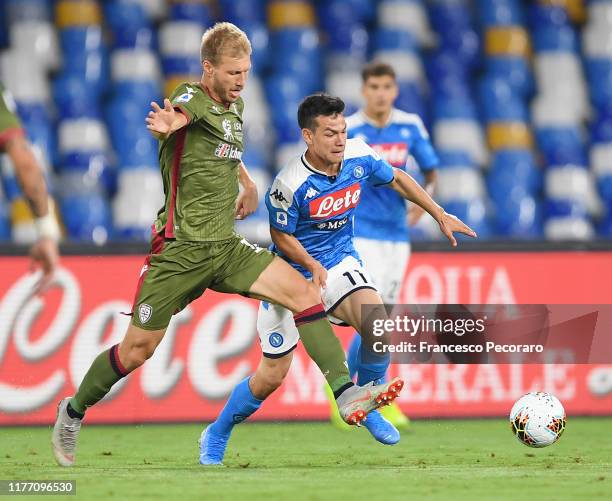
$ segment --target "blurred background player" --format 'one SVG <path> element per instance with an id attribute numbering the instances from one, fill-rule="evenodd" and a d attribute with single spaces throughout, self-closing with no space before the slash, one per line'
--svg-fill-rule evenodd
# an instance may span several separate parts
<path id="1" fill-rule="evenodd" d="M 378 188 L 387 185 L 404 200 L 411 200 L 430 214 L 438 224 L 443 234 L 456 246 L 453 231 L 476 237 L 472 230 L 455 217 L 446 213 L 412 178 L 399 169 L 394 169 L 362 140 L 357 138 L 347 140 L 347 128 L 343 113 L 345 105 L 342 99 L 325 94 L 315 94 L 304 99 L 298 108 L 298 122 L 307 146 L 306 152 L 290 161 L 277 175 L 266 196 L 273 250 L 320 289 L 326 312 L 334 322 L 349 325 L 359 330 L 363 340 L 360 351 L 362 358 L 359 376 L 359 386 L 374 384 L 385 376 L 390 360 L 390 354 L 373 350 L 373 337 L 366 325 L 372 325 L 373 318 L 386 318 L 384 308 L 367 312 L 368 318 L 363 318 L 362 305 L 384 305 L 382 300 L 353 246 L 353 215 L 360 203 L 360 194 L 366 185 Z M 250 380 L 250 386 L 258 402 L 257 408 L 239 398 L 240 389 L 234 391 L 218 419 L 204 431 L 200 462 L 204 464 L 221 464 L 233 426 L 253 414 L 265 399 L 280 386 L 288 371 L 300 337 L 292 313 L 280 305 L 261 302 L 258 314 L 258 329 L 263 355 L 260 365 Z M 376 440 L 387 445 L 394 445 L 401 439 L 398 430 L 373 409 L 363 424 Z M 384 398 L 393 401 L 404 383 L 396 377 L 388 385 L 372 386 L 386 392 Z M 377 337 L 376 341 L 388 344 L 390 340 Z"/>
<path id="2" fill-rule="evenodd" d="M 58 246 L 58 241 L 60 237 L 60 230 L 53 211 L 53 204 L 49 197 L 45 177 L 26 137 L 16 112 L 16 107 L 11 95 L 0 85 L 0 152 L 5 152 L 9 157 L 14 167 L 15 174 L 28 204 L 35 219 L 35 225 L 37 232 L 37 241 L 31 246 L 32 270 L 40 266 L 42 272 L 42 276 L 35 289 L 36 294 L 44 293 L 50 285 L 59 259 Z"/>
<path id="3" fill-rule="evenodd" d="M 422 121 L 417 115 L 401 111 L 393 106 L 399 92 L 394 69 L 387 63 L 374 61 L 362 69 L 362 93 L 365 100 L 365 107 L 346 119 L 349 138 L 359 138 L 366 142 L 383 158 L 394 167 L 405 171 L 419 181 L 424 176 L 424 188 L 432 196 L 436 180 L 436 167 L 439 161 Z M 408 225 L 414 225 L 425 211 L 416 204 L 410 204 L 407 219 L 406 214 L 406 201 L 396 192 L 388 188 L 373 189 L 370 185 L 363 185 L 360 202 L 355 212 L 355 247 L 381 295 L 385 305 L 398 302 L 402 283 L 406 274 L 410 256 L 410 234 Z M 361 337 L 356 332 L 349 347 L 347 359 L 352 377 L 359 374 Z M 395 402 L 381 410 L 383 415 L 398 428 L 407 428 L 410 422 Z M 336 418 L 337 412 L 331 411 L 331 420 L 341 428 L 346 425 Z"/>

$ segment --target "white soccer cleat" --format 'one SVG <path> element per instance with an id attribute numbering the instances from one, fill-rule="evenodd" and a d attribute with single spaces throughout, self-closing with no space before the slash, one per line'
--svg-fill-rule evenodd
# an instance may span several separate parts
<path id="1" fill-rule="evenodd" d="M 336 401 L 340 415 L 347 424 L 360 426 L 362 422 L 366 419 L 367 414 L 373 410 L 389 404 L 394 401 L 403 387 L 404 381 L 397 377 L 389 382 L 377 385 L 372 382 L 362 386 L 354 386 L 346 390 Z"/>
<path id="2" fill-rule="evenodd" d="M 78 433 L 81 427 L 81 419 L 77 418 L 72 418 L 68 415 L 66 409 L 71 397 L 61 400 L 58 404 L 56 421 L 53 429 L 52 440 L 53 453 L 58 464 L 65 467 L 69 467 L 74 465 Z"/>

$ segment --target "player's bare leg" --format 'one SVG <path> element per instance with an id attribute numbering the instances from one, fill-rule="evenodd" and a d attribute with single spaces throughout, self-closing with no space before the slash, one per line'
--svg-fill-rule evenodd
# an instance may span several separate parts
<path id="1" fill-rule="evenodd" d="M 149 331 L 130 325 L 122 342 L 101 353 L 93 362 L 74 396 L 66 398 L 58 403 L 57 416 L 52 435 L 52 447 L 57 462 L 62 466 L 72 466 L 75 461 L 77 440 L 83 418 L 86 410 L 104 397 L 115 383 L 140 366 L 152 355 L 165 334 L 165 329 Z"/>
<path id="2" fill-rule="evenodd" d="M 233 426 L 241 422 L 258 409 L 263 401 L 281 385 L 290 367 L 293 356 L 293 351 L 279 358 L 270 358 L 263 356 L 255 373 L 238 384 L 233 391 L 218 418 L 202 432 L 199 440 L 200 454 L 200 464 L 207 465 L 221 465 Z"/>

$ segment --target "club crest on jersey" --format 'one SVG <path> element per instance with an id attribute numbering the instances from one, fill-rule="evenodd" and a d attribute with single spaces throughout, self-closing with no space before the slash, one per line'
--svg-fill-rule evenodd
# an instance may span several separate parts
<path id="1" fill-rule="evenodd" d="M 139 306 L 138 312 L 139 316 L 139 318 L 141 323 L 144 324 L 151 318 L 153 308 L 148 304 L 144 303 Z"/>
<path id="2" fill-rule="evenodd" d="M 323 219 L 334 216 L 341 215 L 357 205 L 359 200 L 361 191 L 359 183 L 356 183 L 348 187 L 311 201 L 309 205 L 310 216 L 314 219 Z"/>
<path id="3" fill-rule="evenodd" d="M 353 173 L 356 178 L 359 179 L 364 176 L 364 170 L 362 166 L 358 166 L 354 169 Z"/>
<path id="4" fill-rule="evenodd" d="M 225 118 L 222 122 L 222 126 L 224 131 L 224 140 L 227 141 L 233 141 L 234 139 L 234 135 L 232 131 L 232 125 L 230 120 Z"/>
<path id="5" fill-rule="evenodd" d="M 276 348 L 280 347 L 283 344 L 284 340 L 283 336 L 279 333 L 278 332 L 274 332 L 269 335 L 269 342 L 272 347 Z"/>

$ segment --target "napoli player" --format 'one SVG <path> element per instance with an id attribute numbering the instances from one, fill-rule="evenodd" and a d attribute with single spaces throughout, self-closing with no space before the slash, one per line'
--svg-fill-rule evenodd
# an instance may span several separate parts
<path id="1" fill-rule="evenodd" d="M 353 246 L 353 214 L 364 185 L 387 186 L 420 206 L 433 217 L 452 244 L 457 245 L 453 232 L 476 236 L 470 228 L 435 203 L 423 188 L 406 173 L 392 167 L 360 139 L 347 139 L 346 124 L 343 114 L 344 103 L 338 98 L 323 94 L 308 96 L 299 106 L 298 119 L 307 148 L 305 153 L 292 161 L 278 173 L 266 196 L 273 250 L 322 289 L 322 301 L 329 316 L 357 328 L 361 323 L 361 305 L 383 305 L 382 300 Z M 265 398 L 279 387 L 288 371 L 299 336 L 291 311 L 277 305 L 262 302 L 258 314 L 258 327 L 263 357 L 254 375 L 248 380 L 249 398 L 238 387 L 234 390 L 219 417 L 203 432 L 200 462 L 204 464 L 221 464 L 233 426 L 254 413 Z M 371 411 L 364 425 L 380 443 L 393 444 L 399 441 L 399 431 L 376 411 Z M 363 347 L 362 352 L 367 352 L 368 364 L 360 368 L 359 377 L 363 384 L 384 378 L 389 362 L 389 354 L 375 354 Z M 397 395 L 396 379 L 388 383 L 388 396 L 391 401 Z"/>
<path id="2" fill-rule="evenodd" d="M 374 62 L 365 66 L 362 71 L 363 93 L 365 108 L 346 118 L 349 138 L 359 138 L 366 142 L 384 159 L 395 168 L 404 170 L 424 185 L 427 192 L 432 195 L 435 187 L 437 166 L 439 161 L 421 119 L 417 115 L 396 109 L 393 105 L 398 95 L 398 89 L 395 73 L 391 65 L 381 62 Z M 371 276 L 385 304 L 397 303 L 410 256 L 410 249 L 408 224 L 414 225 L 423 213 L 423 208 L 411 203 L 407 222 L 405 200 L 396 192 L 389 188 L 374 189 L 366 184 L 362 190 L 360 202 L 355 211 L 355 234 L 354 245 Z M 382 414 L 397 427 L 407 427 L 409 422 L 397 405 L 396 402 L 382 410 Z M 358 371 L 358 357 L 361 338 L 356 333 L 348 351 L 349 370 L 352 376 Z M 342 427 L 346 425 L 332 413 L 332 421 Z"/>

